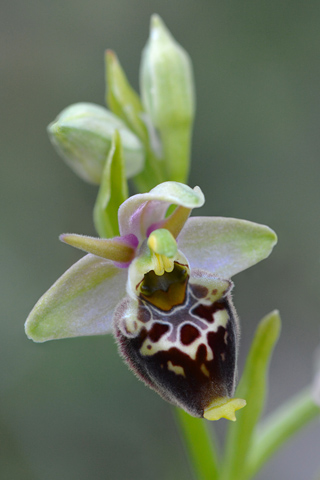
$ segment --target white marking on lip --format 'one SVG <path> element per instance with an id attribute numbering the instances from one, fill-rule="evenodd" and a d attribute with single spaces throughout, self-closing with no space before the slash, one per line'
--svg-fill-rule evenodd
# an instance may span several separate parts
<path id="1" fill-rule="evenodd" d="M 168 370 L 169 370 L 174 372 L 175 374 L 184 376 L 185 378 L 185 372 L 183 367 L 176 365 L 178 366 L 173 365 L 171 361 L 169 361 L 167 362 Z"/>

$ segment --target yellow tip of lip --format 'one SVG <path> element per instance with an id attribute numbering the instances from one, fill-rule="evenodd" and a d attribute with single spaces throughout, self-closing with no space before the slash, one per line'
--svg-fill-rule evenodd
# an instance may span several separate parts
<path id="1" fill-rule="evenodd" d="M 226 397 L 222 397 L 212 401 L 209 406 L 205 408 L 203 417 L 209 420 L 213 421 L 218 420 L 222 418 L 225 418 L 232 421 L 236 421 L 235 411 L 236 411 L 242 408 L 246 405 L 246 401 L 244 399 L 234 398 L 230 399 Z"/>

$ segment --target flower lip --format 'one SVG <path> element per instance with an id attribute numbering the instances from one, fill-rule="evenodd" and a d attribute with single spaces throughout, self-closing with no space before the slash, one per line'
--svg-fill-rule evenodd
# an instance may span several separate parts
<path id="1" fill-rule="evenodd" d="M 120 353 L 136 375 L 169 402 L 184 409 L 193 416 L 206 418 L 213 420 L 223 417 L 234 420 L 234 411 L 243 406 L 243 401 L 232 400 L 235 384 L 238 341 L 238 321 L 229 293 L 232 287 L 232 281 L 220 279 L 205 271 L 196 270 L 186 274 L 180 266 L 177 270 L 159 277 L 152 272 L 145 275 L 136 299 L 128 298 L 119 304 L 114 317 L 115 333 Z M 147 295 L 143 295 L 144 284 L 149 288 Z M 134 267 L 132 263 L 129 270 Z M 171 287 L 175 288 L 170 292 Z"/>

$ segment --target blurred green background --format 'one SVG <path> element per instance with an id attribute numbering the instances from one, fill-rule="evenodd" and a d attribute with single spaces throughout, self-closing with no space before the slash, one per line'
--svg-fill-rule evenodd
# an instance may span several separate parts
<path id="1" fill-rule="evenodd" d="M 266 411 L 270 411 L 312 380 L 314 352 L 320 342 L 319 315 L 320 230 L 319 217 L 320 195 L 320 114 L 319 95 L 320 5 L 319 1 L 277 0 L 180 1 L 132 0 L 15 0 L 2 4 L 0 20 L 1 128 L 1 298 L 2 316 L 0 326 L 0 479 L 29 480 L 103 480 L 192 480 L 170 407 L 151 391 L 138 382 L 120 361 L 112 337 L 74 339 L 35 345 L 25 337 L 22 324 L 39 296 L 81 255 L 57 240 L 61 232 L 94 233 L 91 213 L 97 190 L 79 180 L 57 156 L 47 139 L 46 126 L 66 106 L 79 100 L 104 104 L 104 49 L 111 48 L 115 50 L 131 81 L 137 90 L 140 55 L 147 38 L 150 14 L 157 12 L 193 59 L 197 91 L 197 107 L 190 186 L 200 185 L 206 196 L 206 203 L 200 214 L 239 217 L 269 225 L 279 234 L 279 243 L 270 259 L 236 277 L 234 299 L 242 324 L 240 363 L 241 370 L 257 321 L 272 309 L 279 308 L 283 321 L 282 335 L 271 366 L 270 395 Z M 275 478 L 313 479 L 319 466 L 320 422 L 306 429 L 271 462 L 259 476 L 260 480 Z M 219 435 L 223 436 L 226 420 L 217 424 Z"/>

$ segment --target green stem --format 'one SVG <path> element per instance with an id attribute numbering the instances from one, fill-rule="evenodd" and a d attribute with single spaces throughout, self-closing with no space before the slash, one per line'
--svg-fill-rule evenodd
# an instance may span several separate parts
<path id="1" fill-rule="evenodd" d="M 306 389 L 282 406 L 275 412 L 265 419 L 262 426 L 260 427 L 253 440 L 251 449 L 248 460 L 247 478 L 252 478 L 261 468 L 268 459 L 291 437 L 295 434 L 308 423 L 320 414 L 320 407 L 316 405 L 313 400 L 309 389 Z"/>
<path id="2" fill-rule="evenodd" d="M 236 397 L 245 399 L 248 405 L 237 413 L 237 421 L 229 424 L 226 441 L 225 454 L 221 474 L 221 480 L 246 480 L 245 464 L 252 444 L 252 437 L 257 423 L 261 415 L 264 405 L 267 393 L 267 381 L 269 365 L 273 349 L 277 341 L 279 334 L 281 321 L 277 311 L 274 311 L 262 319 L 259 324 L 254 337 L 246 363 L 243 375 L 236 391 Z"/>
<path id="3" fill-rule="evenodd" d="M 218 480 L 219 476 L 218 469 L 218 460 L 217 447 L 207 427 L 205 420 L 192 417 L 181 409 L 175 409 L 176 416 L 180 425 L 182 436 L 189 452 L 196 476 L 197 480 Z"/>
<path id="4" fill-rule="evenodd" d="M 146 155 L 145 166 L 142 172 L 141 172 L 133 178 L 133 180 L 139 193 L 144 193 L 149 191 L 156 186 L 156 185 L 168 180 L 167 176 L 165 172 L 165 167 L 163 159 L 158 159 L 152 151 L 151 147 L 146 147 Z"/>

